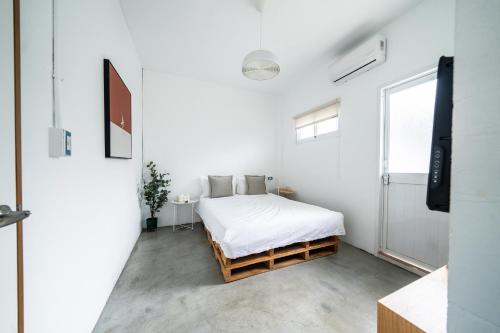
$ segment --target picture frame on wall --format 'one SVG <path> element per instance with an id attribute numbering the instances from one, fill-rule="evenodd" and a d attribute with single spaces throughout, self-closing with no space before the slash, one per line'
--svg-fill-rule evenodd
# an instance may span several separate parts
<path id="1" fill-rule="evenodd" d="M 132 159 L 132 126 L 131 93 L 115 68 L 109 59 L 104 59 L 104 99 L 105 143 L 105 158 L 113 158 Z"/>

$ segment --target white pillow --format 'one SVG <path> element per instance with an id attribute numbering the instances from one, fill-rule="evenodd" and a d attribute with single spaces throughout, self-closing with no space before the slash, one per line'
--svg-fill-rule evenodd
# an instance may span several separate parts
<path id="1" fill-rule="evenodd" d="M 202 176 L 200 177 L 202 192 L 201 196 L 206 197 L 210 197 L 210 186 L 208 178 L 208 176 Z M 233 195 L 236 194 L 236 178 L 234 175 L 232 179 Z"/>
<path id="2" fill-rule="evenodd" d="M 200 194 L 204 197 L 210 197 L 210 186 L 208 178 L 208 176 L 201 176 L 200 179 L 201 182 L 202 194 Z"/>
<path id="3" fill-rule="evenodd" d="M 247 192 L 247 185 L 246 178 L 243 176 L 237 176 L 236 183 L 236 193 L 238 194 L 245 195 Z"/>

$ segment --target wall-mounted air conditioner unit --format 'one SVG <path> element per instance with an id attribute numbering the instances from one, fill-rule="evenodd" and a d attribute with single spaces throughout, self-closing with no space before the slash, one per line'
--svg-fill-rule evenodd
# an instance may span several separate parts
<path id="1" fill-rule="evenodd" d="M 333 62 L 329 67 L 329 71 L 330 81 L 336 85 L 341 84 L 385 62 L 386 56 L 386 38 L 381 35 L 377 35 L 358 46 L 343 57 L 337 61 Z"/>

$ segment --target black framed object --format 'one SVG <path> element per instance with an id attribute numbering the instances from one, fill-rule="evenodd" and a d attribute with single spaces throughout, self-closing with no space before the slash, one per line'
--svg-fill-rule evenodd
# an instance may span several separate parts
<path id="1" fill-rule="evenodd" d="M 124 82 L 112 64 L 108 59 L 104 59 L 104 101 L 105 157 L 112 158 L 117 158 L 132 159 L 132 125 L 131 94 Z"/>
<path id="2" fill-rule="evenodd" d="M 448 57 L 442 56 L 439 61 L 437 76 L 437 82 L 435 108 L 432 139 L 431 154 L 428 179 L 426 204 L 430 210 L 449 212 L 450 198 L 451 165 L 452 153 L 452 121 L 453 99 L 453 57 Z"/>

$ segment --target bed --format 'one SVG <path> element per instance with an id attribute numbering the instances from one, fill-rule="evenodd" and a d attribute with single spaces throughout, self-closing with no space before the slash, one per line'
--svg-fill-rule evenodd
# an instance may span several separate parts
<path id="1" fill-rule="evenodd" d="M 328 255 L 336 253 L 339 245 L 339 240 L 337 236 L 345 234 L 342 213 L 288 199 L 272 194 L 261 195 L 237 195 L 219 198 L 201 197 L 197 210 L 203 221 L 208 240 L 220 265 L 224 280 L 228 282 Z"/>

